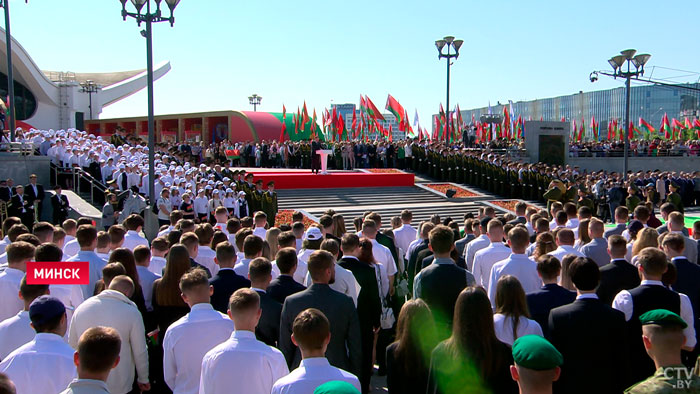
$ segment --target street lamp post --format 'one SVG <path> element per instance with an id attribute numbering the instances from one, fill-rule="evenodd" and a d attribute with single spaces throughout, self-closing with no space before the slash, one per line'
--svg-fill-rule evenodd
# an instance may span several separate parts
<path id="1" fill-rule="evenodd" d="M 9 105 L 7 117 L 9 117 L 10 127 L 9 125 L 10 133 L 10 141 L 15 141 L 15 127 L 16 129 L 14 86 L 11 43 L 10 21 L 9 6 L 9 0 L 0 0 L 0 7 L 4 8 L 5 19 L 6 41 L 7 63 L 7 81 L 9 101 L 8 104 Z M 26 4 L 29 0 L 25 0 Z"/>
<path id="2" fill-rule="evenodd" d="M 102 87 L 91 80 L 87 80 L 79 85 L 81 86 L 80 91 L 83 93 L 88 93 L 89 97 L 89 110 L 90 120 L 94 119 L 93 118 L 92 101 L 92 94 L 98 92 Z"/>
<path id="3" fill-rule="evenodd" d="M 644 75 L 644 66 L 652 55 L 646 54 L 639 54 L 635 56 L 637 50 L 631 49 L 620 51 L 620 55 L 614 56 L 607 61 L 613 69 L 613 73 L 597 72 L 592 73 L 590 78 L 592 82 L 595 82 L 599 73 L 604 75 L 611 76 L 616 79 L 619 78 L 625 78 L 625 117 L 623 130 L 624 134 L 624 155 L 623 174 L 624 180 L 627 180 L 629 152 L 630 143 L 629 138 L 630 118 L 631 84 L 631 79 Z"/>
<path id="4" fill-rule="evenodd" d="M 447 36 L 442 39 L 434 41 L 439 53 L 438 59 L 446 58 L 447 60 L 446 96 L 446 118 L 447 126 L 449 129 L 450 115 L 449 96 L 450 82 L 450 72 L 451 60 L 452 58 L 457 59 L 459 55 L 459 50 L 463 43 L 463 40 L 455 40 L 455 37 L 451 36 Z M 455 53 L 450 53 L 450 47 L 454 48 Z M 446 48 L 446 53 L 443 53 L 443 48 Z"/>
<path id="5" fill-rule="evenodd" d="M 262 98 L 262 97 L 256 94 L 252 94 L 252 95 L 247 98 L 249 98 L 249 102 L 254 108 L 254 112 L 256 112 L 258 104 L 259 105 L 260 105 Z"/>
<path id="6" fill-rule="evenodd" d="M 151 13 L 151 0 L 130 0 L 137 12 L 128 12 L 126 9 L 126 4 L 128 0 L 119 0 L 122 5 L 122 10 L 121 14 L 125 22 L 128 17 L 135 18 L 139 27 L 143 21 L 146 23 L 146 30 L 141 30 L 141 35 L 146 38 L 147 60 L 148 124 L 149 176 L 149 183 L 148 187 L 150 200 L 151 204 L 155 204 L 157 197 L 155 194 L 155 130 L 154 124 L 153 79 L 152 23 L 159 22 L 168 22 L 173 26 L 175 20 L 174 15 L 174 11 L 180 0 L 164 0 L 170 10 L 170 17 L 163 17 L 161 14 L 161 4 L 162 0 L 154 0 L 156 7 L 156 11 Z M 153 215 L 146 215 L 147 224 L 147 228 L 153 227 Z M 146 5 L 146 12 L 142 13 L 143 6 Z"/>

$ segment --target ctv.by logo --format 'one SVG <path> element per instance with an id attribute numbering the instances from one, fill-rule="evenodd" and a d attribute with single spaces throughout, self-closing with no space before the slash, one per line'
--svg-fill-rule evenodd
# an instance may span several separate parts
<path id="1" fill-rule="evenodd" d="M 663 369 L 663 373 L 664 377 L 671 382 L 672 388 L 677 389 L 689 389 L 692 383 L 693 371 L 688 369 L 684 367 L 667 367 Z"/>

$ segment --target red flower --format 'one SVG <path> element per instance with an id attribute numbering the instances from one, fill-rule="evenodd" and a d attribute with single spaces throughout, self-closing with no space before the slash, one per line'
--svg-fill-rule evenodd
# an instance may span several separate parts
<path id="1" fill-rule="evenodd" d="M 456 193 L 454 197 L 458 198 L 471 197 L 475 197 L 480 195 L 470 191 L 464 188 L 450 184 L 425 184 L 424 186 L 428 187 L 441 193 L 446 194 L 447 190 L 450 189 L 456 190 Z"/>
<path id="2" fill-rule="evenodd" d="M 491 201 L 487 201 L 490 203 L 510 211 L 515 212 L 515 205 L 521 200 L 493 200 Z M 528 207 L 533 207 L 539 210 L 540 209 L 530 204 L 527 204 Z"/>
<path id="3" fill-rule="evenodd" d="M 292 220 L 292 216 L 293 210 L 280 210 L 277 214 L 275 221 L 275 227 L 278 227 L 283 224 L 291 225 L 293 224 Z M 308 216 L 304 215 L 303 217 L 303 221 L 305 229 L 307 229 L 311 226 L 317 224 L 315 221 L 311 220 Z"/>

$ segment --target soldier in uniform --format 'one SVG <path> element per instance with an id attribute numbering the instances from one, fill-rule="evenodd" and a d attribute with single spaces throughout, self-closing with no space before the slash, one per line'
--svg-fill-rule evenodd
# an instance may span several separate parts
<path id="1" fill-rule="evenodd" d="M 543 194 L 543 198 L 547 201 L 547 212 L 550 212 L 551 204 L 555 202 L 560 201 L 563 197 L 565 192 L 564 185 L 561 181 L 557 180 L 551 182 L 547 191 Z"/>
<path id="2" fill-rule="evenodd" d="M 672 203 L 676 207 L 680 213 L 684 213 L 684 208 L 683 204 L 682 199 L 679 193 L 680 186 L 674 181 L 672 181 L 669 186 L 670 193 L 667 195 L 666 202 Z"/>
<path id="3" fill-rule="evenodd" d="M 678 315 L 665 309 L 655 309 L 642 314 L 639 318 L 642 325 L 642 334 L 645 348 L 648 355 L 654 362 L 656 369 L 654 375 L 628 388 L 624 393 L 637 394 L 665 394 L 696 393 L 700 392 L 700 377 L 684 366 L 681 361 L 681 349 L 685 341 L 683 330 L 687 327 L 687 323 Z"/>
<path id="4" fill-rule="evenodd" d="M 262 197 L 262 210 L 267 216 L 268 223 L 270 227 L 273 227 L 275 223 L 275 219 L 278 212 L 278 199 L 277 195 L 275 191 L 275 185 L 274 181 L 270 181 L 267 185 L 268 189 L 269 190 L 265 191 Z"/>
<path id="5" fill-rule="evenodd" d="M 263 184 L 263 180 L 258 180 L 255 184 L 254 188 L 251 192 L 250 203 L 249 205 L 250 213 L 253 214 L 258 211 L 262 211 L 262 203 L 264 191 L 262 190 Z"/>
<path id="6" fill-rule="evenodd" d="M 586 187 L 581 186 L 578 190 L 578 199 L 576 205 L 577 205 L 577 209 L 582 208 L 580 207 L 585 206 L 590 208 L 592 212 L 596 212 L 594 210 L 594 204 L 593 200 L 589 197 L 588 191 L 584 188 Z"/>
<path id="7" fill-rule="evenodd" d="M 638 195 L 639 191 L 635 184 L 631 184 L 628 188 L 628 196 L 626 199 L 626 206 L 629 212 L 633 212 L 637 205 L 641 204 L 641 200 Z"/>

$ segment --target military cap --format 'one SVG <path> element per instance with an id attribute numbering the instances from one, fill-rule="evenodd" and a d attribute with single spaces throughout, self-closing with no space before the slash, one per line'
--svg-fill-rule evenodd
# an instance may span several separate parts
<path id="1" fill-rule="evenodd" d="M 675 313 L 665 309 L 656 309 L 647 312 L 641 315 L 639 319 L 642 325 L 648 325 L 652 324 L 664 326 L 679 326 L 684 329 L 687 327 L 687 323 L 678 315 Z"/>
<path id="2" fill-rule="evenodd" d="M 553 369 L 559 366 L 563 363 L 563 358 L 560 352 L 548 341 L 542 337 L 537 335 L 527 335 L 517 339 L 513 344 L 512 351 L 513 358 L 516 364 L 525 368 L 541 371 Z"/>
<path id="3" fill-rule="evenodd" d="M 680 187 L 679 185 L 676 181 L 672 181 L 670 185 L 671 186 L 677 189 L 681 188 Z"/>
<path id="4" fill-rule="evenodd" d="M 361 392 L 350 383 L 345 381 L 330 381 L 317 387 L 313 392 L 313 394 L 358 394 Z"/>

